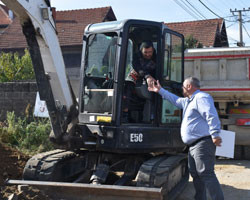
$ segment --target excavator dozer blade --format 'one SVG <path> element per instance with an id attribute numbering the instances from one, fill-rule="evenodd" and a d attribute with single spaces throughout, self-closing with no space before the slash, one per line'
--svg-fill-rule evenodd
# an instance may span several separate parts
<path id="1" fill-rule="evenodd" d="M 47 194 L 54 199 L 75 200 L 118 200 L 116 199 L 123 200 L 163 200 L 163 193 L 161 188 L 134 187 L 130 186 L 101 185 L 86 184 L 78 183 L 53 182 L 38 181 L 16 180 L 8 180 L 5 184 L 16 185 L 26 185 L 37 188 L 44 191 Z"/>

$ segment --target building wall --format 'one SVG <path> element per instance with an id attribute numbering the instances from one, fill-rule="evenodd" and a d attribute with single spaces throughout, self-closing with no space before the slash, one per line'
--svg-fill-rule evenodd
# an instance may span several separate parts
<path id="1" fill-rule="evenodd" d="M 36 82 L 10 82 L 6 83 L 0 83 L 0 109 L 1 111 L 0 116 L 0 120 L 2 121 L 6 119 L 6 112 L 9 111 L 15 111 L 15 112 L 17 116 L 21 116 L 25 115 L 25 112 L 28 106 L 30 107 L 29 112 L 33 113 L 33 108 L 35 104 L 35 100 L 36 96 L 37 88 Z"/>
<path id="2" fill-rule="evenodd" d="M 64 61 L 65 62 L 66 72 L 71 84 L 76 97 L 78 98 L 80 82 L 80 71 L 82 52 L 82 45 L 79 45 L 77 46 L 61 47 L 62 49 Z"/>

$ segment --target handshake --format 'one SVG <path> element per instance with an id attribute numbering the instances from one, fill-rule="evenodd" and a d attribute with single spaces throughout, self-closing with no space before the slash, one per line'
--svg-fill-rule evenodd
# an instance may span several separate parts
<path id="1" fill-rule="evenodd" d="M 148 75 L 150 76 L 147 76 L 146 81 L 147 81 L 148 89 L 149 91 L 158 93 L 161 88 L 161 86 L 159 82 L 159 80 L 155 80 L 152 76 Z"/>

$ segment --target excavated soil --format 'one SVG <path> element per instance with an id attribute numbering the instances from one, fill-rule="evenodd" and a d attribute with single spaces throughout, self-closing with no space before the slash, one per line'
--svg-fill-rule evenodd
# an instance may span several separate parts
<path id="1" fill-rule="evenodd" d="M 17 200 L 44 200 L 48 199 L 47 196 L 42 193 L 39 190 L 31 188 L 26 188 L 25 191 L 19 192 L 17 188 L 17 186 L 6 186 L 5 184 L 5 180 L 8 179 L 18 179 L 18 180 L 22 179 L 22 174 L 25 164 L 29 158 L 29 157 L 21 153 L 14 149 L 0 143 L 0 200 L 16 199 Z"/>
<path id="2" fill-rule="evenodd" d="M 1 165 L 0 170 L 0 186 L 2 187 L 4 184 L 4 182 L 7 178 L 12 179 L 20 179 L 22 176 L 23 167 L 24 167 L 27 160 L 28 160 L 28 156 L 26 156 L 15 150 L 0 143 L 0 161 Z"/>

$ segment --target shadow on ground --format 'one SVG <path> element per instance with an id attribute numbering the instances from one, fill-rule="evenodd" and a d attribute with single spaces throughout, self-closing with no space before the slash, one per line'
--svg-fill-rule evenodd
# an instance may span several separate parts
<path id="1" fill-rule="evenodd" d="M 224 195 L 224 199 L 227 200 L 250 200 L 250 190 L 240 189 L 230 186 L 222 184 L 221 184 Z M 193 183 L 191 182 L 189 182 L 183 192 L 176 200 L 194 200 L 194 196 L 195 192 L 194 193 Z M 210 196 L 209 195 L 207 191 L 207 200 L 211 200 Z"/>

